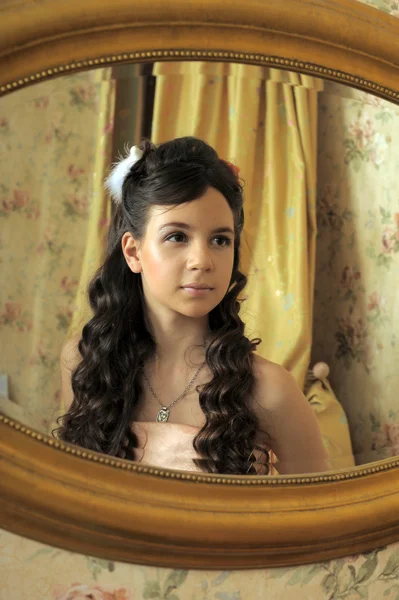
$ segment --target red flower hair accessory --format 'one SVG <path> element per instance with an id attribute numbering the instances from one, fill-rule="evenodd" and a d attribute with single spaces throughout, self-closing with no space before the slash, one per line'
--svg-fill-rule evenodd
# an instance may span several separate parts
<path id="1" fill-rule="evenodd" d="M 236 177 L 238 177 L 239 171 L 240 173 L 240 168 L 232 163 L 228 161 L 223 160 L 223 161 L 233 172 Z"/>

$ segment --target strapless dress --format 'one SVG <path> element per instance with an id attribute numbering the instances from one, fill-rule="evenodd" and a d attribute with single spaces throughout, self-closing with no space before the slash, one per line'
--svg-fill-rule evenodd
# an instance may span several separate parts
<path id="1" fill-rule="evenodd" d="M 193 459 L 199 458 L 193 446 L 193 441 L 200 429 L 194 426 L 172 423 L 146 422 L 134 422 L 131 429 L 137 436 L 138 445 L 134 450 L 134 460 L 139 463 L 156 467 L 203 473 L 201 469 L 194 464 Z M 265 460 L 261 452 L 254 450 L 255 455 L 260 460 L 255 466 L 258 475 L 277 475 L 278 473 L 275 467 L 276 458 L 273 452 L 269 449 L 269 469 L 263 464 Z"/>

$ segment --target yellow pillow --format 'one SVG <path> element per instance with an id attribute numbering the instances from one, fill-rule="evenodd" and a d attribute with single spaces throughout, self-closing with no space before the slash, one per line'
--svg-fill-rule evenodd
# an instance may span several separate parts
<path id="1" fill-rule="evenodd" d="M 319 371 L 321 378 L 312 382 L 308 388 L 305 395 L 316 414 L 323 439 L 324 445 L 328 453 L 329 461 L 329 465 L 331 469 L 338 469 L 356 466 L 353 454 L 348 422 L 343 408 L 336 397 L 327 379 L 326 375 L 329 371 L 328 365 L 321 363 L 317 363 L 314 368 L 315 377 Z M 323 365 L 325 369 L 317 369 Z"/>

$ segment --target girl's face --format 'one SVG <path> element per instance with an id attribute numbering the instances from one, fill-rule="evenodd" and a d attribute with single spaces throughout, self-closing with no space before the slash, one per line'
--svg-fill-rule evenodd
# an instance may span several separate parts
<path id="1" fill-rule="evenodd" d="M 234 250 L 234 223 L 233 214 L 225 197 L 214 188 L 209 188 L 203 196 L 196 200 L 172 207 L 158 206 L 151 207 L 145 235 L 142 240 L 137 243 L 129 232 L 122 237 L 122 248 L 127 262 L 132 271 L 141 274 L 145 299 L 149 308 L 158 312 L 157 307 L 166 307 L 183 315 L 191 317 L 201 317 L 207 314 L 220 303 L 228 290 L 233 268 Z M 208 287 L 205 291 L 196 292 L 188 288 L 189 284 L 200 284 Z"/>

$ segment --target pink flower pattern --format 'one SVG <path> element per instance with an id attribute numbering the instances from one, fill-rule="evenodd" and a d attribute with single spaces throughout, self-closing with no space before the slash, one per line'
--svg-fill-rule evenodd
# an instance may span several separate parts
<path id="1" fill-rule="evenodd" d="M 385 301 L 382 297 L 377 291 L 373 291 L 371 295 L 369 297 L 369 302 L 367 305 L 367 309 L 370 311 L 376 310 L 378 312 L 384 311 Z"/>
<path id="2" fill-rule="evenodd" d="M 70 164 L 68 168 L 68 174 L 71 178 L 75 178 L 85 173 L 85 170 L 81 168 L 79 168 L 72 164 Z"/>
<path id="3" fill-rule="evenodd" d="M 362 274 L 358 271 L 354 271 L 353 267 L 345 266 L 342 273 L 341 280 L 341 284 L 344 288 L 352 290 L 354 286 L 355 281 L 359 280 Z"/>
<path id="4" fill-rule="evenodd" d="M 70 194 L 66 204 L 68 208 L 69 214 L 74 214 L 85 217 L 88 215 L 89 203 L 87 195 Z"/>
<path id="5" fill-rule="evenodd" d="M 58 586 L 53 592 L 53 596 L 54 600 L 133 600 L 129 591 L 125 587 L 116 589 L 110 586 L 89 585 L 81 584 L 73 584 L 71 588 L 67 589 Z"/>
<path id="6" fill-rule="evenodd" d="M 61 280 L 60 285 L 62 290 L 67 293 L 73 292 L 75 291 L 78 284 L 78 283 L 77 279 L 71 279 L 69 276 L 65 275 Z"/>
<path id="7" fill-rule="evenodd" d="M 381 454 L 383 450 L 386 457 L 395 456 L 399 456 L 399 423 L 385 423 L 382 427 L 373 432 L 372 437 L 372 446 L 374 450 Z"/>
<path id="8" fill-rule="evenodd" d="M 374 121 L 364 112 L 360 118 L 356 119 L 349 125 L 347 135 L 344 144 L 346 149 L 345 158 L 346 164 L 353 164 L 354 168 L 358 171 L 361 161 L 370 162 L 378 169 L 384 161 L 389 144 L 392 137 L 381 134 L 376 128 Z"/>
<path id="9" fill-rule="evenodd" d="M 42 109 L 47 109 L 49 105 L 49 98 L 48 96 L 45 96 L 37 98 L 34 100 L 34 104 L 35 108 Z"/>

